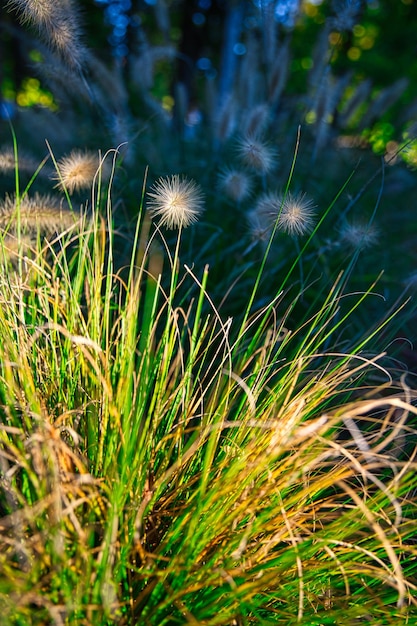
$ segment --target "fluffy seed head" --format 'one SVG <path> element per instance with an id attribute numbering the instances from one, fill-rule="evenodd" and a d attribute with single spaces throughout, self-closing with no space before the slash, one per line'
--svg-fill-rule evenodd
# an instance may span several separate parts
<path id="1" fill-rule="evenodd" d="M 261 224 L 264 229 L 271 231 L 282 210 L 283 206 L 283 197 L 281 194 L 273 192 L 268 192 L 263 194 L 259 197 L 255 207 L 254 213 L 256 214 L 259 224 Z"/>
<path id="2" fill-rule="evenodd" d="M 159 178 L 148 193 L 148 208 L 152 218 L 160 218 L 159 224 L 165 226 L 169 229 L 181 228 L 186 227 L 197 221 L 199 216 L 203 210 L 203 198 L 201 190 L 195 181 L 182 178 L 178 175 L 174 175 L 170 177 L 163 177 Z"/>
<path id="3" fill-rule="evenodd" d="M 250 235 L 253 242 L 263 244 L 269 240 L 271 233 L 271 229 L 262 219 L 262 218 L 255 209 L 249 213 L 247 217 Z"/>
<path id="4" fill-rule="evenodd" d="M 278 228 L 292 236 L 303 235 L 311 232 L 314 226 L 315 206 L 312 200 L 306 197 L 305 193 L 299 193 L 295 195 L 288 192 L 283 202 L 282 208 L 278 220 Z"/>
<path id="5" fill-rule="evenodd" d="M 3 239 L 0 244 L 0 264 L 10 264 L 17 269 L 19 257 L 26 256 L 31 256 L 31 252 L 33 249 L 34 241 L 30 236 L 24 235 L 19 237 L 8 234 L 1 238 Z"/>
<path id="6" fill-rule="evenodd" d="M 59 173 L 54 176 L 54 180 L 59 180 L 56 187 L 67 190 L 71 195 L 75 191 L 79 191 L 90 187 L 96 174 L 100 164 L 98 154 L 78 150 L 74 150 L 69 155 L 62 158 L 58 163 L 58 169 Z"/>
<path id="7" fill-rule="evenodd" d="M 275 224 L 282 209 L 282 195 L 274 192 L 269 192 L 261 195 L 258 199 L 253 210 L 248 215 L 248 221 L 249 229 L 252 241 L 263 245 L 271 238 Z"/>
<path id="8" fill-rule="evenodd" d="M 237 111 L 236 103 L 232 97 L 230 96 L 222 106 L 216 117 L 215 124 L 215 134 L 217 139 L 221 142 L 226 141 L 233 133 L 236 127 Z"/>
<path id="9" fill-rule="evenodd" d="M 240 140 L 238 147 L 239 156 L 246 165 L 260 174 L 266 174 L 272 169 L 276 162 L 276 153 L 267 145 L 257 138 L 246 137 Z"/>
<path id="10" fill-rule="evenodd" d="M 249 196 L 252 189 L 252 180 L 246 173 L 235 169 L 227 168 L 220 173 L 218 180 L 220 190 L 224 192 L 228 197 L 237 202 L 240 202 Z"/>
<path id="11" fill-rule="evenodd" d="M 363 249 L 371 247 L 377 243 L 379 236 L 379 232 L 377 228 L 369 224 L 357 222 L 348 223 L 346 222 L 339 230 L 341 242 L 355 249 Z"/>
<path id="12" fill-rule="evenodd" d="M 258 137 L 265 129 L 268 123 L 269 119 L 270 112 L 268 104 L 259 104 L 252 109 L 248 112 L 246 120 L 244 122 L 244 135 L 248 137 Z"/>
<path id="13" fill-rule="evenodd" d="M 41 36 L 54 51 L 58 53 L 66 64 L 74 70 L 81 70 L 86 56 L 86 50 L 81 40 L 77 8 L 73 0 L 63 0 L 59 2 L 55 0 L 9 0 L 8 5 L 9 9 L 16 10 L 21 23 L 29 23 L 37 27 Z"/>

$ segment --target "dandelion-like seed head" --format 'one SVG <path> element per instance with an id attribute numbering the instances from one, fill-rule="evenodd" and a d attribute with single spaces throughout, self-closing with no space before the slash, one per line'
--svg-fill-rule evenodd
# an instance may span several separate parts
<path id="1" fill-rule="evenodd" d="M 148 205 L 148 209 L 152 218 L 159 218 L 159 225 L 165 226 L 169 229 L 184 228 L 197 221 L 204 208 L 202 191 L 195 181 L 182 178 L 178 175 L 174 175 L 170 177 L 162 177 L 158 179 L 147 194 L 149 198 Z"/>
<path id="2" fill-rule="evenodd" d="M 238 149 L 239 155 L 244 164 L 261 174 L 266 174 L 273 168 L 276 162 L 277 158 L 276 152 L 263 142 L 256 138 L 250 137 L 246 137 L 241 139 L 238 145 Z"/>
<path id="3" fill-rule="evenodd" d="M 54 175 L 53 180 L 59 180 L 56 186 L 62 189 L 66 189 L 71 194 L 91 186 L 100 164 L 98 154 L 85 151 L 75 150 L 68 155 L 62 158 L 58 163 L 58 168 L 59 174 Z"/>
<path id="4" fill-rule="evenodd" d="M 252 180 L 245 172 L 234 169 L 226 169 L 219 174 L 219 187 L 228 197 L 237 202 L 241 202 L 250 195 L 252 188 Z"/>
<path id="5" fill-rule="evenodd" d="M 299 193 L 294 195 L 290 192 L 288 192 L 283 202 L 278 221 L 278 228 L 292 236 L 304 235 L 312 231 L 314 226 L 315 207 L 314 203 L 311 199 L 307 198 L 305 193 Z"/>
<path id="6" fill-rule="evenodd" d="M 258 199 L 255 208 L 255 213 L 260 224 L 262 224 L 263 228 L 268 230 L 272 230 L 282 209 L 283 203 L 283 198 L 281 194 L 273 192 L 268 192 L 261 195 Z"/>
<path id="7" fill-rule="evenodd" d="M 279 215 L 282 208 L 282 196 L 274 192 L 269 192 L 261 195 L 258 199 L 253 210 L 248 215 L 248 222 L 251 238 L 254 243 L 259 243 L 264 246 L 266 242 L 268 242 L 272 235 Z"/>
<path id="8" fill-rule="evenodd" d="M 341 242 L 349 246 L 354 249 L 365 249 L 371 247 L 377 243 L 379 238 L 379 232 L 377 228 L 369 224 L 357 222 L 350 222 L 352 223 L 345 222 L 339 231 Z"/>

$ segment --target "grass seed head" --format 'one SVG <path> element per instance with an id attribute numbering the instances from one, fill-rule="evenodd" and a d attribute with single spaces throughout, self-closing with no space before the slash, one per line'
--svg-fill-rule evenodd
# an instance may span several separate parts
<path id="1" fill-rule="evenodd" d="M 16 161 L 13 147 L 3 146 L 0 149 L 0 174 L 6 175 L 14 172 L 16 168 Z M 36 170 L 38 164 L 30 157 L 19 150 L 17 165 L 18 165 L 19 172 L 23 172 L 33 174 Z"/>
<path id="2" fill-rule="evenodd" d="M 260 224 L 262 224 L 264 228 L 271 230 L 272 229 L 282 210 L 283 206 L 283 197 L 281 194 L 274 192 L 268 192 L 263 194 L 259 197 L 255 207 L 255 213 Z"/>
<path id="3" fill-rule="evenodd" d="M 199 216 L 203 210 L 203 196 L 200 188 L 195 181 L 182 178 L 178 175 L 174 175 L 170 177 L 163 177 L 159 178 L 148 193 L 148 209 L 152 218 L 160 218 L 159 225 L 165 226 L 169 229 L 173 229 L 186 227 L 198 220 Z"/>
<path id="4" fill-rule="evenodd" d="M 21 22 L 31 24 L 37 28 L 41 37 L 61 58 L 70 69 L 80 71 L 86 58 L 86 49 L 81 40 L 80 29 L 80 23 L 76 4 L 71 0 L 65 0 L 65 2 L 57 2 L 53 0 L 9 0 L 8 7 L 16 11 Z"/>
<path id="5" fill-rule="evenodd" d="M 91 187 L 92 183 L 100 165 L 98 154 L 85 151 L 75 150 L 68 155 L 62 158 L 58 163 L 58 173 L 54 177 L 55 180 L 59 180 L 56 187 L 66 190 L 71 194 Z"/>
<path id="6" fill-rule="evenodd" d="M 294 195 L 289 191 L 283 201 L 282 209 L 279 216 L 278 223 L 278 228 L 292 236 L 305 235 L 312 231 L 314 226 L 315 206 L 312 200 L 306 197 L 306 193 L 299 193 Z"/>
<path id="7" fill-rule="evenodd" d="M 267 126 L 269 121 L 270 114 L 270 110 L 268 104 L 263 103 L 256 106 L 248 112 L 247 117 L 244 121 L 244 135 L 251 138 L 260 136 Z"/>
<path id="8" fill-rule="evenodd" d="M 77 223 L 77 214 L 69 210 L 63 208 L 60 199 L 49 195 L 43 195 L 36 193 L 31 197 L 25 196 L 18 202 L 15 196 L 11 196 L 7 195 L 4 200 L 0 203 L 0 232 L 16 233 L 18 229 L 18 220 L 20 220 L 20 228 L 22 233 L 31 235 L 35 235 L 39 232 L 46 234 L 60 233 L 73 226 Z"/>
<path id="9" fill-rule="evenodd" d="M 266 174 L 272 170 L 277 161 L 277 156 L 275 151 L 271 149 L 268 145 L 257 138 L 250 137 L 246 137 L 241 139 L 238 145 L 238 149 L 239 155 L 243 163 L 258 173 L 262 174 Z"/>
<path id="10" fill-rule="evenodd" d="M 247 198 L 250 194 L 252 189 L 252 180 L 248 174 L 242 171 L 230 168 L 225 168 L 219 175 L 218 181 L 220 190 L 224 192 L 228 197 L 237 202 L 240 202 Z"/>
<path id="11" fill-rule="evenodd" d="M 379 232 L 377 228 L 369 224 L 357 222 L 352 222 L 350 223 L 346 222 L 340 229 L 340 239 L 343 244 L 345 244 L 354 249 L 365 249 L 373 246 L 377 244 L 379 236 Z"/>
<path id="12" fill-rule="evenodd" d="M 234 99 L 230 97 L 224 102 L 215 118 L 215 136 L 221 143 L 225 142 L 233 133 L 235 129 L 237 121 L 237 107 Z"/>

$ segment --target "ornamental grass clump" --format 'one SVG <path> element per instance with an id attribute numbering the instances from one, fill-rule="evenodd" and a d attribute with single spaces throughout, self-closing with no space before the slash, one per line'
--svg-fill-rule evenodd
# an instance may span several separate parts
<path id="1" fill-rule="evenodd" d="M 62 235 L 59 245 L 43 249 L 38 239 L 26 279 L 10 281 L 6 264 L 0 274 L 0 605 L 4 624 L 197 624 L 216 625 L 245 624 L 398 623 L 416 618 L 415 490 L 416 486 L 415 395 L 408 376 L 390 372 L 385 354 L 372 353 L 373 339 L 390 324 L 393 313 L 360 338 L 347 340 L 355 313 L 376 287 L 356 296 L 347 292 L 348 276 L 340 274 L 297 326 L 294 315 L 309 286 L 301 293 L 291 273 L 277 285 L 274 298 L 254 307 L 266 264 L 262 262 L 250 287 L 244 282 L 246 308 L 235 317 L 225 317 L 216 302 L 227 296 L 210 287 L 210 267 L 183 264 L 184 226 L 192 227 L 202 208 L 202 197 L 195 183 L 175 175 L 143 188 L 135 231 L 123 241 L 131 260 L 121 268 L 112 211 L 112 189 L 104 198 L 93 188 L 90 218 Z M 166 238 L 171 227 L 178 229 L 174 255 Z M 145 210 L 150 210 L 159 222 L 152 226 Z M 290 301 L 285 292 L 294 281 Z"/>

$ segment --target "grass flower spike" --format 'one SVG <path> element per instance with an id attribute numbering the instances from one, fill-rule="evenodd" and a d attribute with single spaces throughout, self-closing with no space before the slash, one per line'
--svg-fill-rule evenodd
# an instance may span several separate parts
<path id="1" fill-rule="evenodd" d="M 179 175 L 174 175 L 169 178 L 160 177 L 156 182 L 148 193 L 149 200 L 148 204 L 148 208 L 152 218 L 160 218 L 159 225 L 165 226 L 169 229 L 173 229 L 186 227 L 197 221 L 199 216 L 203 210 L 203 197 L 199 186 L 193 180 L 181 179 Z"/>
<path id="2" fill-rule="evenodd" d="M 252 182 L 250 177 L 244 172 L 237 170 L 227 168 L 219 174 L 219 187 L 228 197 L 237 202 L 240 202 L 247 198 L 250 194 L 252 189 Z"/>
<path id="3" fill-rule="evenodd" d="M 30 24 L 37 28 L 42 39 L 47 42 L 51 49 L 57 53 L 70 69 L 81 71 L 86 57 L 86 50 L 81 38 L 77 4 L 71 0 L 65 0 L 65 2 L 55 2 L 51 0 L 9 0 L 7 6 L 16 11 L 21 22 Z"/>
<path id="4" fill-rule="evenodd" d="M 379 233 L 377 229 L 371 225 L 357 222 L 348 223 L 346 222 L 340 230 L 340 236 L 342 244 L 346 244 L 354 249 L 363 249 L 371 247 L 378 242 Z"/>
<path id="5" fill-rule="evenodd" d="M 17 224 L 19 218 L 21 231 L 33 235 L 38 233 L 49 234 L 60 233 L 65 229 L 73 227 L 79 220 L 79 215 L 67 209 L 63 208 L 59 199 L 49 195 L 43 195 L 36 193 L 31 197 L 26 196 L 17 202 L 15 197 L 6 195 L 5 199 L 0 202 L 0 232 L 14 233 L 18 231 Z"/>
<path id="6" fill-rule="evenodd" d="M 278 227 L 283 231 L 293 236 L 302 235 L 306 234 L 312 231 L 314 224 L 314 204 L 312 200 L 306 197 L 305 193 L 301 193 L 293 195 L 289 191 L 283 203 L 281 212 L 279 216 Z"/>
<path id="7" fill-rule="evenodd" d="M 75 150 L 68 155 L 62 158 L 58 163 L 58 172 L 53 178 L 59 181 L 56 186 L 66 190 L 71 194 L 80 190 L 90 188 L 94 178 L 100 165 L 98 154 L 85 151 Z"/>
<path id="8" fill-rule="evenodd" d="M 15 153 L 13 147 L 4 146 L 0 148 L 0 174 L 9 174 L 14 172 L 16 167 Z M 19 152 L 19 156 L 18 163 L 19 172 L 28 172 L 32 173 L 36 170 L 37 164 L 35 160 Z"/>
<path id="9" fill-rule="evenodd" d="M 247 137 L 239 141 L 238 152 L 243 163 L 258 173 L 265 174 L 272 170 L 276 162 L 276 154 L 270 147 L 258 139 Z"/>

